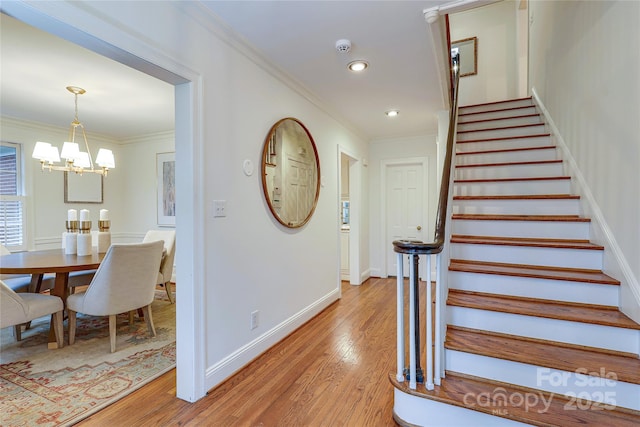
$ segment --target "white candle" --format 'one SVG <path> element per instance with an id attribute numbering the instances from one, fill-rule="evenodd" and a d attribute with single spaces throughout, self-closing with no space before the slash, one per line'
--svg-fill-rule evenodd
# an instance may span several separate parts
<path id="1" fill-rule="evenodd" d="M 90 221 L 89 210 L 85 209 L 82 209 L 80 212 L 80 221 Z"/>
<path id="2" fill-rule="evenodd" d="M 68 212 L 68 221 L 77 221 L 78 219 L 77 214 L 77 210 L 73 209 L 69 209 Z"/>
<path id="3" fill-rule="evenodd" d="M 108 221 L 109 219 L 109 211 L 106 209 L 101 209 L 100 212 L 99 220 L 102 221 Z"/>

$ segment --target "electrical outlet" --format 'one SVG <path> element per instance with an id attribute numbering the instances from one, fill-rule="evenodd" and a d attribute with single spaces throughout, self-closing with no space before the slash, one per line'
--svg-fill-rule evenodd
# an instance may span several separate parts
<path id="1" fill-rule="evenodd" d="M 258 310 L 254 310 L 256 311 L 251 312 L 251 318 L 250 325 L 250 329 L 253 330 L 257 328 L 259 324 L 259 312 Z"/>
<path id="2" fill-rule="evenodd" d="M 213 204 L 214 217 L 226 217 L 226 200 L 215 200 L 214 199 Z"/>

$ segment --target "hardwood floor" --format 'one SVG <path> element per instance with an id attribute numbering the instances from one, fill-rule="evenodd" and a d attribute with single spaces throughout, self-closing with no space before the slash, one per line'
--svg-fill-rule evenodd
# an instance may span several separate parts
<path id="1" fill-rule="evenodd" d="M 393 388 L 388 379 L 389 372 L 395 371 L 395 330 L 396 326 L 395 299 L 395 279 L 370 279 L 360 287 L 342 283 L 342 298 L 218 387 L 210 391 L 206 397 L 195 403 L 190 404 L 175 397 L 175 369 L 123 399 L 97 413 L 77 425 L 85 427 L 122 425 L 133 426 L 331 426 L 395 426 L 393 419 Z"/>

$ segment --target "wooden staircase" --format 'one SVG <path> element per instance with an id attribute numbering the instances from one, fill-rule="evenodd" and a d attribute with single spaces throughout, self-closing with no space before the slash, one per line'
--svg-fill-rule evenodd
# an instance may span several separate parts
<path id="1" fill-rule="evenodd" d="M 589 219 L 581 215 L 579 195 L 572 194 L 571 179 L 565 172 L 552 138 L 531 99 L 524 99 L 459 108 L 447 305 L 447 330 L 445 344 L 446 379 L 432 391 L 408 389 L 406 384 L 391 379 L 397 389 L 428 401 L 411 420 L 395 418 L 400 424 L 439 425 L 485 425 L 602 426 L 640 426 L 640 326 L 619 311 L 619 282 L 602 272 L 604 247 L 589 240 Z M 421 419 L 420 411 L 430 414 Z"/>

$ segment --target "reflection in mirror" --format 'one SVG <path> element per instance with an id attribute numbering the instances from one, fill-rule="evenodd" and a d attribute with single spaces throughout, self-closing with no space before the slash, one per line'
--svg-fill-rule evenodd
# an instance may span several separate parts
<path id="1" fill-rule="evenodd" d="M 460 55 L 459 59 L 460 63 L 460 77 L 468 76 L 477 74 L 477 37 L 473 37 L 451 42 L 452 52 L 455 48 Z"/>
<path id="2" fill-rule="evenodd" d="M 263 147 L 262 170 L 262 183 L 264 194 L 270 209 L 275 218 L 283 225 L 290 228 L 299 228 L 309 221 L 315 209 L 319 195 L 320 173 L 319 162 L 316 147 L 310 134 L 304 125 L 295 118 L 285 118 L 273 125 L 268 134 Z"/>

